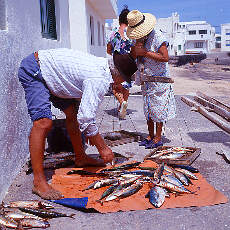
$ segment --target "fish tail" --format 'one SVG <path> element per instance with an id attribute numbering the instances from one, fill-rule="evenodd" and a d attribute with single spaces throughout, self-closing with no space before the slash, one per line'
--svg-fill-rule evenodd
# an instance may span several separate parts
<path id="1" fill-rule="evenodd" d="M 74 218 L 75 214 L 73 214 L 75 213 L 71 214 L 67 217 L 73 218 L 74 220 L 75 216 Z"/>

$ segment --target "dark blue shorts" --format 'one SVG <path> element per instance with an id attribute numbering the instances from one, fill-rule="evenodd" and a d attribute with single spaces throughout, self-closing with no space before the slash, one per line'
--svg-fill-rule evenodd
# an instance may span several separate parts
<path id="1" fill-rule="evenodd" d="M 80 102 L 75 99 L 67 99 L 59 98 L 51 94 L 43 78 L 41 73 L 40 68 L 33 53 L 22 60 L 18 73 L 19 80 L 24 88 L 25 93 L 25 97 L 28 109 L 28 112 L 33 122 L 42 118 L 47 118 L 52 119 L 51 103 L 52 101 L 53 106 L 63 111 L 71 105 L 75 104 L 77 110 Z"/>

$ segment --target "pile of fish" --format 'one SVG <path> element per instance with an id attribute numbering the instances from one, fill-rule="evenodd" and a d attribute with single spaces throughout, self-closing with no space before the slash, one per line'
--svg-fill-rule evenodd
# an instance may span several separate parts
<path id="1" fill-rule="evenodd" d="M 102 170 L 98 173 L 94 173 L 82 170 L 72 170 L 66 173 L 69 175 L 73 174 L 86 175 L 92 175 L 102 177 L 106 177 L 95 181 L 82 191 L 93 189 L 97 189 L 103 187 L 107 187 L 97 202 L 99 202 L 103 205 L 104 202 L 108 202 L 114 200 L 119 200 L 126 197 L 130 196 L 138 192 L 142 188 L 144 183 L 148 183 L 150 188 L 149 192 L 146 195 L 152 205 L 157 208 L 161 207 L 164 202 L 166 197 L 170 197 L 170 193 L 179 194 L 189 194 L 193 193 L 185 187 L 192 183 L 192 180 L 198 180 L 197 176 L 195 174 L 199 170 L 191 166 L 183 165 L 176 165 L 173 167 L 167 165 L 163 163 L 156 168 L 150 167 L 140 167 L 141 162 L 132 163 L 126 164 L 120 166 Z"/>
<path id="2" fill-rule="evenodd" d="M 168 147 L 170 148 L 161 149 L 157 149 L 152 155 L 147 158 L 153 160 L 155 159 L 164 160 L 175 160 L 180 159 L 185 156 L 194 152 L 194 149 L 192 149 L 181 147 Z"/>
<path id="3" fill-rule="evenodd" d="M 8 204 L 4 204 L 4 202 L 1 206 L 0 215 L 0 229 L 4 229 L 5 227 L 10 228 L 21 230 L 29 228 L 46 228 L 50 226 L 48 220 L 52 218 L 64 217 L 68 217 L 73 218 L 74 214 L 68 215 L 67 214 L 49 210 L 54 208 L 52 205 L 47 202 L 32 200 L 30 201 L 19 201 L 11 202 Z"/>

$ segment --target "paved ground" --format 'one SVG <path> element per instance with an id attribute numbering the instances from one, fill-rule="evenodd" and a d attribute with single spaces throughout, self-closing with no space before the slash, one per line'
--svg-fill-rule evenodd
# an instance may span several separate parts
<path id="1" fill-rule="evenodd" d="M 183 95 L 191 95 L 195 94 L 196 90 L 202 90 L 210 96 L 215 96 L 219 99 L 229 104 L 230 99 L 229 88 L 227 93 L 226 87 L 227 83 L 229 87 L 229 75 L 220 80 L 216 79 L 217 82 L 210 84 L 207 83 L 215 80 L 208 75 L 204 79 L 202 73 L 208 69 L 198 70 L 199 74 L 192 72 L 190 67 L 185 68 L 171 67 L 171 72 L 175 80 L 175 88 L 177 108 L 177 117 L 167 123 L 164 133 L 163 141 L 165 145 L 198 147 L 201 148 L 201 153 L 197 160 L 192 165 L 199 168 L 202 174 L 210 184 L 230 198 L 230 164 L 225 161 L 222 157 L 215 153 L 220 150 L 230 151 L 230 135 L 220 129 L 197 112 L 191 112 L 189 107 L 182 102 L 180 98 Z M 76 229 L 86 230 L 101 229 L 106 230 L 112 229 L 117 230 L 146 229 L 173 230 L 178 229 L 195 230 L 230 229 L 230 203 L 206 207 L 179 208 L 163 210 L 158 210 L 154 209 L 142 211 L 121 212 L 108 214 L 88 213 L 74 210 L 57 205 L 56 206 L 58 210 L 68 213 L 76 213 L 75 219 L 60 218 L 51 220 L 51 230 Z M 147 135 L 147 128 L 142 107 L 142 97 L 136 94 L 140 94 L 140 87 L 134 87 L 131 92 L 137 95 L 133 95 L 129 97 L 128 115 L 126 120 L 121 122 L 121 128 L 126 130 L 142 132 L 143 136 Z M 97 117 L 101 132 L 105 132 L 120 129 L 116 111 L 116 103 L 113 97 L 106 97 L 101 106 Z M 31 194 L 32 181 L 33 177 L 25 174 L 25 169 L 23 169 L 20 175 L 16 178 L 4 200 L 6 202 L 13 200 L 36 199 L 39 197 Z M 134 153 L 134 159 L 141 160 L 150 151 L 140 147 L 135 143 L 113 147 L 113 151 L 118 153 L 125 154 L 128 152 Z M 97 153 L 94 148 L 88 147 L 86 151 L 89 154 Z M 51 178 L 52 172 L 47 172 L 47 178 Z M 224 90 L 221 94 L 221 86 Z M 216 84 L 213 89 L 213 84 Z"/>

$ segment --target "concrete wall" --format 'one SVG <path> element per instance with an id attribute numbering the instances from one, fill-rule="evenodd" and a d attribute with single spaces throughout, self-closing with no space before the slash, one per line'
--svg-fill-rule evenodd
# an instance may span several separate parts
<path id="1" fill-rule="evenodd" d="M 6 20 L 6 26 L 0 26 L 0 45 L 1 49 L 0 62 L 0 123 L 0 186 L 0 201 L 4 197 L 5 193 L 10 185 L 15 176 L 19 171 L 29 155 L 28 148 L 28 137 L 31 125 L 27 112 L 23 89 L 20 84 L 17 78 L 17 71 L 22 58 L 31 53 L 39 49 L 43 49 L 59 47 L 70 47 L 69 30 L 69 15 L 68 2 L 61 0 L 55 0 L 56 6 L 57 28 L 58 40 L 43 39 L 41 35 L 40 12 L 40 5 L 38 0 L 0 0 L 1 12 L 5 12 L 6 16 L 1 15 L 0 21 L 3 22 Z"/>

